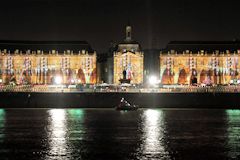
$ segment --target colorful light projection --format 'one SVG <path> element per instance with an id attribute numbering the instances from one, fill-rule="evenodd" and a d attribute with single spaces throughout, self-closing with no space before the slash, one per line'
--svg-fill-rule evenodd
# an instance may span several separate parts
<path id="1" fill-rule="evenodd" d="M 97 79 L 96 64 L 96 58 L 94 57 L 87 56 L 89 57 L 84 57 L 80 60 L 81 66 L 78 73 L 80 81 L 83 83 L 96 83 Z"/>
<path id="2" fill-rule="evenodd" d="M 114 55 L 114 83 L 120 83 L 120 81 L 119 80 L 124 78 L 123 73 L 124 71 L 126 74 L 126 79 L 129 79 L 132 84 L 139 84 L 143 82 L 143 55 L 139 53 L 134 54 L 136 53 L 128 52 L 124 53 L 118 52 L 118 53 Z"/>
<path id="3" fill-rule="evenodd" d="M 166 54 L 160 53 L 160 79 L 162 84 L 190 84 L 194 83 L 215 84 L 229 84 L 231 80 L 236 80 L 240 79 L 238 68 L 239 68 L 238 57 L 236 54 L 227 54 L 222 53 L 221 55 L 213 53 L 197 53 L 193 54 L 187 53 L 180 53 L 174 52 Z"/>
<path id="4" fill-rule="evenodd" d="M 5 65 L 1 65 L 1 69 L 3 72 L 2 79 L 3 83 L 8 83 L 14 80 L 15 83 L 20 84 L 53 84 L 55 77 L 59 76 L 62 77 L 62 83 L 67 84 L 86 83 L 95 84 L 97 80 L 96 59 L 96 53 L 92 54 L 71 54 L 67 55 L 46 53 L 44 54 L 28 54 L 30 55 L 23 54 L 3 55 L 1 58 Z"/>

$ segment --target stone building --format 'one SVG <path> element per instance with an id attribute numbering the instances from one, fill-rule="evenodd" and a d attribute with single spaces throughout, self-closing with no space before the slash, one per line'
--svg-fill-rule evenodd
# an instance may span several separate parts
<path id="1" fill-rule="evenodd" d="M 239 72 L 240 70 L 239 58 L 240 58 L 240 41 L 188 41 L 173 41 L 168 44 L 166 48 L 160 52 L 160 80 L 162 84 L 191 84 L 195 83 L 216 84 L 227 84 L 237 82 L 240 78 Z"/>
<path id="2" fill-rule="evenodd" d="M 127 81 L 133 84 L 139 84 L 143 83 L 143 61 L 144 57 L 141 48 L 140 44 L 132 39 L 132 29 L 130 25 L 126 25 L 126 36 L 125 40 L 117 45 L 116 50 L 113 55 L 113 71 L 114 75 L 113 78 L 113 82 L 116 84 L 120 83 L 120 81 L 124 82 Z"/>
<path id="3" fill-rule="evenodd" d="M 96 53 L 87 42 L 83 41 L 70 41 L 66 42 L 62 41 L 0 41 L 0 79 L 1 83 L 7 84 L 11 82 L 14 82 L 18 84 L 55 84 L 56 78 L 64 84 L 89 83 L 95 84 L 97 79 L 96 66 Z"/>

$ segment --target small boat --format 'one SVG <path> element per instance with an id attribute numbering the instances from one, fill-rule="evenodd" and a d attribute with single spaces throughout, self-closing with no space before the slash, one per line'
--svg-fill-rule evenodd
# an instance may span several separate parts
<path id="1" fill-rule="evenodd" d="M 132 105 L 123 98 L 122 98 L 119 105 L 116 107 L 116 110 L 137 110 L 139 107 L 136 105 Z"/>

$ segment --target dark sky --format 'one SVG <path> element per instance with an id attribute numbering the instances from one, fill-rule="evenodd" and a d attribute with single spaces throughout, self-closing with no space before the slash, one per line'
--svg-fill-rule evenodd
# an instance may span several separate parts
<path id="1" fill-rule="evenodd" d="M 163 48 L 170 40 L 232 40 L 240 37 L 240 12 L 237 0 L 227 0 L 224 2 L 217 0 L 200 1 L 188 0 L 8 0 L 5 2 L 1 2 L 0 17 L 0 39 L 17 40 L 87 40 L 97 52 L 103 52 L 107 50 L 111 41 L 118 42 L 125 38 L 125 27 L 129 18 L 133 29 L 133 36 L 135 40 L 139 41 L 144 49 L 151 48 Z"/>

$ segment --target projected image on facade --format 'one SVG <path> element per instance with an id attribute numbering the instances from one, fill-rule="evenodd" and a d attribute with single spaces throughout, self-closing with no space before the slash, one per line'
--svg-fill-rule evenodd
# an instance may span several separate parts
<path id="1" fill-rule="evenodd" d="M 128 25 L 126 28 L 126 38 L 123 42 L 118 45 L 118 49 L 117 50 L 114 54 L 114 83 L 127 82 L 135 84 L 139 84 L 143 82 L 143 52 L 141 52 L 141 48 L 138 42 L 132 40 L 131 35 L 131 26 Z"/>
<path id="2" fill-rule="evenodd" d="M 0 51 L 0 65 L 1 79 L 2 83 L 7 84 L 11 83 L 22 84 L 50 84 L 59 83 L 63 84 L 88 83 L 96 83 L 97 76 L 96 69 L 96 52 L 92 51 L 91 47 L 85 42 L 66 42 L 68 43 L 60 42 L 20 42 L 8 42 L 9 50 L 4 49 Z M 20 49 L 26 45 L 24 44 L 28 44 L 29 50 L 26 48 Z M 1 44 L 1 48 L 4 48 L 4 44 Z M 69 50 L 65 48 L 71 48 L 74 50 Z"/>
<path id="3" fill-rule="evenodd" d="M 233 83 L 239 81 L 239 56 L 240 50 L 232 51 L 227 50 L 220 52 L 219 50 L 213 51 L 198 50 L 198 51 L 187 50 L 179 52 L 175 50 L 171 50 L 167 52 L 163 51 L 160 55 L 160 79 L 162 84 L 195 84 L 199 83 L 204 84 L 228 84 Z M 191 45 L 189 48 L 191 49 Z M 179 46 L 176 47 L 180 48 Z"/>

